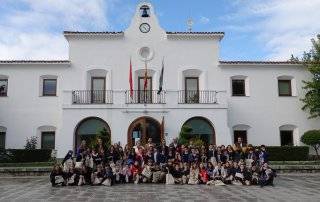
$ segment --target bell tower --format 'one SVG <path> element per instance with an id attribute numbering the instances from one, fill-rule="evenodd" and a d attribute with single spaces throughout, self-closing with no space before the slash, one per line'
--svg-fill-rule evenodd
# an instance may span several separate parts
<path id="1" fill-rule="evenodd" d="M 135 15 L 134 15 L 130 25 L 128 28 L 125 32 L 128 35 L 134 36 L 140 38 L 140 37 L 145 38 L 153 37 L 161 35 L 165 35 L 165 34 L 164 30 L 160 27 L 159 23 L 154 11 L 152 4 L 148 2 L 143 1 L 137 5 Z"/>

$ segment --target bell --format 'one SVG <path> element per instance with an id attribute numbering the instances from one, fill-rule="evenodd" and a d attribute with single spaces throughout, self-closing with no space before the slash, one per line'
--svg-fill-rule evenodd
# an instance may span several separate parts
<path id="1" fill-rule="evenodd" d="M 149 17 L 148 10 L 148 8 L 144 7 L 146 8 L 140 8 L 142 9 L 142 13 L 141 17 Z"/>

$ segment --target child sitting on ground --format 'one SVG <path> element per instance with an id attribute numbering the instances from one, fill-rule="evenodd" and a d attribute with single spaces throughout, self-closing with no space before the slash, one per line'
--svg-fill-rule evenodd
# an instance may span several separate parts
<path id="1" fill-rule="evenodd" d="M 54 186 L 58 186 L 65 185 L 65 181 L 63 177 L 63 175 L 62 168 L 57 164 L 55 165 L 54 165 L 53 169 L 50 175 L 50 181 L 53 187 Z"/>
<path id="2" fill-rule="evenodd" d="M 101 185 L 102 182 L 105 174 L 104 171 L 103 166 L 100 164 L 98 164 L 97 167 L 97 171 L 93 173 L 92 174 L 92 180 L 91 180 L 93 185 Z"/>

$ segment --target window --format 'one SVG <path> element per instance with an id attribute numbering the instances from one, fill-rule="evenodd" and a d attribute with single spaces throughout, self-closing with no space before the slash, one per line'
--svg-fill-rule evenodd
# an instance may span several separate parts
<path id="1" fill-rule="evenodd" d="M 241 138 L 242 139 L 242 143 L 246 145 L 247 143 L 247 131 L 245 130 L 234 130 L 234 143 L 237 143 L 238 142 L 238 138 Z"/>
<path id="2" fill-rule="evenodd" d="M 280 131 L 280 134 L 281 146 L 285 146 L 289 145 L 292 146 L 293 144 L 293 131 L 291 130 L 282 130 L 284 131 Z"/>
<path id="3" fill-rule="evenodd" d="M 41 135 L 41 148 L 44 149 L 55 149 L 55 132 L 51 131 L 49 132 L 42 132 Z"/>
<path id="4" fill-rule="evenodd" d="M 57 79 L 43 79 L 43 96 L 56 96 L 57 83 Z"/>
<path id="5" fill-rule="evenodd" d="M 91 95 L 91 99 L 92 103 L 101 104 L 101 103 L 105 103 L 105 99 L 106 95 L 105 86 L 106 78 L 104 77 L 92 77 L 91 84 L 91 88 L 92 92 Z"/>
<path id="6" fill-rule="evenodd" d="M 279 96 L 292 96 L 291 84 L 291 80 L 278 80 L 278 86 L 279 92 Z"/>
<path id="7" fill-rule="evenodd" d="M 8 83 L 8 79 L 0 79 L 0 96 L 7 96 Z"/>
<path id="8" fill-rule="evenodd" d="M 0 149 L 5 149 L 5 140 L 6 132 L 0 132 Z"/>
<path id="9" fill-rule="evenodd" d="M 185 99 L 186 103 L 199 103 L 199 77 L 185 77 Z"/>
<path id="10" fill-rule="evenodd" d="M 245 80 L 243 79 L 233 79 L 232 82 L 232 96 L 246 96 L 245 87 Z"/>
<path id="11" fill-rule="evenodd" d="M 146 89 L 144 89 L 145 77 L 138 77 L 138 103 L 152 103 L 152 77 L 147 77 L 147 85 Z"/>

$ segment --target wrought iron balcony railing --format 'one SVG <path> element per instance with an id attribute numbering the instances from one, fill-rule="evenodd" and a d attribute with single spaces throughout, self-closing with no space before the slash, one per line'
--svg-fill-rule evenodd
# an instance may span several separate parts
<path id="1" fill-rule="evenodd" d="M 207 91 L 189 90 L 181 90 L 180 92 L 179 90 L 178 103 L 181 104 L 217 104 L 217 97 L 218 91 Z"/>
<path id="2" fill-rule="evenodd" d="M 72 103 L 75 104 L 112 104 L 113 102 L 113 91 L 109 90 L 74 90 L 76 91 L 72 91 Z"/>
<path id="3" fill-rule="evenodd" d="M 134 90 L 131 97 L 130 92 L 129 90 L 125 92 L 126 96 L 126 104 L 165 104 L 165 92 L 163 91 L 158 94 L 158 91 L 154 90 Z"/>

